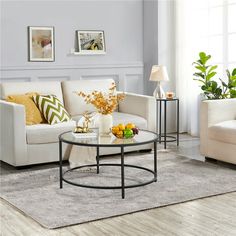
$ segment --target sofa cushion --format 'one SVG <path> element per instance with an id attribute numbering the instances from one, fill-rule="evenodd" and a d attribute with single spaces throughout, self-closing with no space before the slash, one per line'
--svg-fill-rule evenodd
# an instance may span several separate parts
<path id="1" fill-rule="evenodd" d="M 36 125 L 26 126 L 26 139 L 28 144 L 34 144 L 53 143 L 58 142 L 58 137 L 61 133 L 74 130 L 76 123 L 75 121 L 69 121 L 67 122 L 59 123 L 54 125 L 44 124 L 40 124 Z"/>
<path id="2" fill-rule="evenodd" d="M 236 120 L 231 120 L 227 121 L 224 121 L 210 127 L 209 128 L 208 130 L 209 138 L 215 140 L 227 143 L 236 144 Z"/>
<path id="3" fill-rule="evenodd" d="M 32 95 L 38 95 L 35 93 L 26 93 L 28 94 L 18 95 L 13 95 L 7 96 L 6 101 L 11 102 L 18 104 L 24 105 L 25 109 L 25 113 L 26 125 L 31 125 L 43 123 L 47 123 L 47 122 L 44 118 L 44 117 L 34 102 L 32 97 L 34 96 Z"/>
<path id="4" fill-rule="evenodd" d="M 23 94 L 31 92 L 36 92 L 40 94 L 45 95 L 51 94 L 55 95 L 64 103 L 63 97 L 62 95 L 61 82 L 59 81 L 45 81 L 43 82 L 5 82 L 1 84 L 1 98 L 5 100 L 8 95 L 17 94 Z"/>
<path id="5" fill-rule="evenodd" d="M 52 125 L 53 124 L 64 122 L 71 120 L 70 116 L 69 115 L 65 109 L 64 106 L 58 98 L 54 95 L 34 95 L 33 98 L 34 101 L 37 105 L 44 117 L 48 122 L 48 123 Z"/>
<path id="6" fill-rule="evenodd" d="M 63 81 L 62 84 L 62 88 L 66 110 L 68 111 L 71 116 L 75 116 L 83 114 L 86 111 L 95 111 L 95 107 L 90 104 L 86 104 L 83 97 L 77 95 L 75 92 L 79 92 L 81 91 L 87 94 L 90 93 L 95 90 L 104 92 L 108 92 L 110 87 L 113 82 L 114 84 L 114 80 L 110 79 L 103 79 L 101 80 L 85 80 L 67 81 Z"/>
<path id="7" fill-rule="evenodd" d="M 135 124 L 138 128 L 143 129 L 147 129 L 147 120 L 142 117 L 126 113 L 117 112 L 113 112 L 113 125 L 117 125 L 121 123 L 122 123 L 126 124 L 131 122 Z M 78 116 L 76 116 L 72 117 L 73 120 L 78 121 L 83 117 L 80 115 Z"/>

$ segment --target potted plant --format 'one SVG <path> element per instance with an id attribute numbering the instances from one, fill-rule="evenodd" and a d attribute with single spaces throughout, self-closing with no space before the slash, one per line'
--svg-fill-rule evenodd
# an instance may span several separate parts
<path id="1" fill-rule="evenodd" d="M 206 53 L 204 52 L 200 52 L 199 55 L 199 59 L 193 63 L 194 66 L 197 71 L 193 74 L 194 76 L 194 80 L 198 81 L 201 85 L 201 89 L 203 92 L 205 98 L 208 99 L 219 99 L 232 98 L 236 98 L 236 68 L 234 68 L 231 73 L 228 69 L 226 70 L 227 76 L 227 82 L 225 82 L 221 79 L 219 77 L 218 82 L 215 78 L 217 74 L 216 70 L 218 66 L 216 65 L 209 65 L 208 62 L 211 57 L 211 55 L 206 55 Z"/>

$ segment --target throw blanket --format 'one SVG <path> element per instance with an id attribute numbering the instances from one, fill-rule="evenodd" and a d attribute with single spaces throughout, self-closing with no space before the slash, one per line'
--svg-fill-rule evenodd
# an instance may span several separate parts
<path id="1" fill-rule="evenodd" d="M 73 168 L 77 166 L 85 165 L 96 164 L 96 147 L 91 147 L 79 146 L 73 145 L 71 150 L 69 158 L 70 168 Z M 98 123 L 98 113 L 94 112 L 92 117 L 91 119 L 91 123 L 89 124 L 89 128 L 93 128 L 97 127 Z M 83 126 L 84 121 L 85 123 L 85 119 L 83 116 L 78 122 L 77 126 Z M 95 169 L 95 167 L 93 168 L 85 168 L 82 170 L 86 170 Z"/>

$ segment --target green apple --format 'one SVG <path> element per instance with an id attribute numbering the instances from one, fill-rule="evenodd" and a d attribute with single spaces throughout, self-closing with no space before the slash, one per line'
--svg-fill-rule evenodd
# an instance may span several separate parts
<path id="1" fill-rule="evenodd" d="M 131 138 L 133 136 L 133 132 L 132 129 L 126 129 L 122 132 L 124 133 L 124 137 L 127 138 Z"/>

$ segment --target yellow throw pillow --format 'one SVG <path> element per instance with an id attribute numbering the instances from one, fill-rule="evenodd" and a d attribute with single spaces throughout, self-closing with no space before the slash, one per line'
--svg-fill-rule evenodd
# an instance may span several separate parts
<path id="1" fill-rule="evenodd" d="M 26 125 L 31 125 L 43 123 L 47 123 L 40 111 L 34 102 L 32 98 L 35 95 L 39 95 L 36 93 L 25 93 L 27 94 L 19 95 L 9 95 L 6 99 L 6 101 L 15 103 L 20 104 L 25 106 L 26 118 Z"/>

